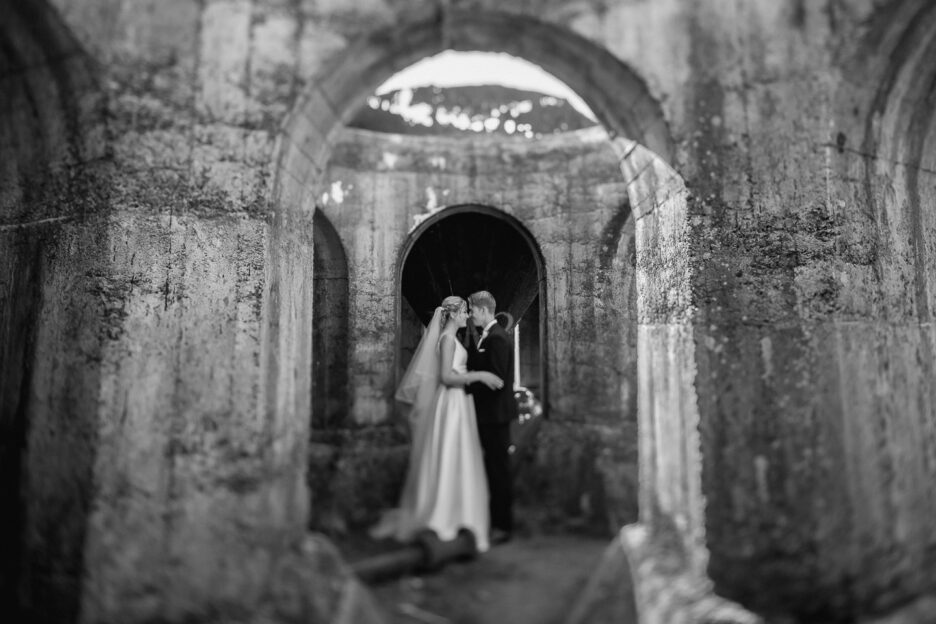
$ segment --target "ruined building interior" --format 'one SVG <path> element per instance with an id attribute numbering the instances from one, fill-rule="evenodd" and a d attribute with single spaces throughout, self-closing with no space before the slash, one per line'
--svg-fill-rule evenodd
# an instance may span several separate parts
<path id="1" fill-rule="evenodd" d="M 515 453 L 518 500 L 527 536 L 566 532 L 596 540 L 621 564 L 605 579 L 633 608 L 612 621 L 662 624 L 711 622 L 915 624 L 936 620 L 936 7 L 924 0 L 0 0 L 0 478 L 3 482 L 0 587 L 5 622 L 81 624 L 399 622 L 349 564 L 352 541 L 396 496 L 408 456 L 408 430 L 393 402 L 394 387 L 437 300 L 486 287 L 513 318 L 519 377 L 539 407 Z M 533 64 L 568 86 L 587 106 L 588 122 L 539 130 L 423 132 L 414 126 L 374 127 L 381 84 L 419 62 L 450 51 L 506 54 Z"/>

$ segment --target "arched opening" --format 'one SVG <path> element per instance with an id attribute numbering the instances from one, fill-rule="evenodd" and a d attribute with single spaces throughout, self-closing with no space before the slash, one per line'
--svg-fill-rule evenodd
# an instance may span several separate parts
<path id="1" fill-rule="evenodd" d="M 348 269 L 345 251 L 337 232 L 320 210 L 316 210 L 313 223 L 314 246 L 313 251 L 313 314 L 312 333 L 313 355 L 312 404 L 312 433 L 326 431 L 339 425 L 347 414 L 349 401 L 348 376 L 348 318 L 349 314 L 348 287 Z"/>
<path id="2" fill-rule="evenodd" d="M 547 306 L 546 269 L 540 248 L 533 236 L 516 218 L 494 208 L 480 205 L 459 205 L 440 210 L 420 223 L 409 235 L 402 251 L 399 267 L 397 378 L 402 375 L 435 308 L 444 297 L 454 294 L 466 298 L 473 292 L 487 290 L 492 293 L 503 316 L 499 321 L 508 326 L 514 341 L 515 367 L 514 389 L 522 416 L 512 424 L 512 467 L 517 513 L 526 520 L 554 511 L 541 509 L 543 494 L 535 477 L 539 418 L 547 414 L 547 325 L 544 312 Z"/>
<path id="3" fill-rule="evenodd" d="M 520 368 L 527 374 L 521 375 L 522 385 L 540 396 L 544 388 L 545 326 L 541 322 L 546 296 L 543 260 L 535 240 L 517 220 L 502 212 L 485 206 L 469 205 L 444 209 L 424 221 L 411 233 L 402 254 L 398 280 L 400 286 L 398 372 L 404 370 L 425 326 L 439 302 L 445 297 L 453 294 L 465 297 L 476 291 L 487 290 L 494 295 L 499 311 L 507 312 L 515 324 L 523 324 L 523 330 L 515 329 Z"/>
<path id="4" fill-rule="evenodd" d="M 435 188 L 397 187 L 393 182 L 357 175 L 362 168 L 408 174 L 402 167 L 420 159 L 400 157 L 393 149 L 417 149 L 407 137 L 395 136 L 381 147 L 362 148 L 345 125 L 384 79 L 415 61 L 446 49 L 506 51 L 537 63 L 579 93 L 602 123 L 613 166 L 593 168 L 589 173 L 619 190 L 601 201 L 602 218 L 575 217 L 575 207 L 588 210 L 590 202 L 555 203 L 565 214 L 545 217 L 533 211 L 521 223 L 551 230 L 552 250 L 543 252 L 547 275 L 557 275 L 540 321 L 558 323 L 545 358 L 549 372 L 551 421 L 557 423 L 553 440 L 564 440 L 571 433 L 588 432 L 582 444 L 562 447 L 545 461 L 557 468 L 576 467 L 555 479 L 563 493 L 561 505 L 605 512 L 600 502 L 625 480 L 636 487 L 636 461 L 632 471 L 618 470 L 618 449 L 609 443 L 621 430 L 605 423 L 619 414 L 613 406 L 601 413 L 590 411 L 591 400 L 578 400 L 580 381 L 600 379 L 608 396 L 635 402 L 633 434 L 640 388 L 641 427 L 641 520 L 674 532 L 667 543 L 684 548 L 683 559 L 690 574 L 703 576 L 707 557 L 704 540 L 704 503 L 701 491 L 690 273 L 686 190 L 681 177 L 656 154 L 670 157 L 674 151 L 663 115 L 640 78 L 605 50 L 562 28 L 515 15 L 444 9 L 445 18 L 420 19 L 362 39 L 336 55 L 302 96 L 282 136 L 276 189 L 279 206 L 270 243 L 285 248 L 296 241 L 290 234 L 318 205 L 340 230 L 380 221 L 383 230 L 347 246 L 351 280 L 368 282 L 369 293 L 351 315 L 356 324 L 362 312 L 368 317 L 351 331 L 353 441 L 333 451 L 346 473 L 373 484 L 368 492 L 350 486 L 346 478 L 332 490 L 359 497 L 345 509 L 379 508 L 393 503 L 395 474 L 405 468 L 405 447 L 395 469 L 375 465 L 366 441 L 382 437 L 390 418 L 396 347 L 386 348 L 380 336 L 397 333 L 397 315 L 385 315 L 390 303 L 400 295 L 378 282 L 410 230 L 411 220 L 437 205 Z M 604 336 L 595 331 L 586 344 L 574 344 L 582 321 L 601 309 L 611 319 L 616 309 L 600 296 L 601 283 L 633 257 L 632 289 L 613 282 L 609 287 L 618 298 L 633 293 L 634 380 L 624 383 L 620 368 L 592 369 L 594 351 L 619 349 L 621 331 L 632 319 L 623 313 L 609 325 L 618 331 Z M 269 353 L 274 363 L 291 342 L 290 322 L 283 310 L 294 297 L 284 277 L 303 272 L 292 255 L 276 250 L 272 289 L 276 292 Z M 505 205 L 505 201 L 468 183 L 444 198 L 449 205 Z M 541 187 L 562 198 L 564 175 L 543 170 Z M 659 535 L 642 531 L 621 547 L 643 549 Z M 602 519 L 614 532 L 635 516 L 608 514 Z M 493 174 L 504 169 L 497 160 L 469 156 Z M 560 312 L 552 308 L 554 290 L 564 294 L 566 308 Z M 393 196 L 405 210 L 377 212 Z M 376 337 L 372 343 L 355 343 L 355 331 Z M 513 163 L 538 162 L 514 153 Z M 590 469 L 603 463 L 613 466 L 601 474 Z M 444 142 L 438 144 L 453 153 L 466 151 Z M 373 471 L 373 479 L 360 478 L 366 469 Z M 561 338 L 563 345 L 557 352 L 552 345 Z M 564 269 L 553 272 L 551 262 Z"/>

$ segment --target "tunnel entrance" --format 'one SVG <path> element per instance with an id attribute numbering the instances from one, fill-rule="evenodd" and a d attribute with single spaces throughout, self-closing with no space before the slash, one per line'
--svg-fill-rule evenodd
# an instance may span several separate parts
<path id="1" fill-rule="evenodd" d="M 420 338 L 424 326 L 429 322 L 436 306 L 447 296 L 456 295 L 466 298 L 473 292 L 485 290 L 493 293 L 499 311 L 507 314 L 497 319 L 511 330 L 515 341 L 516 385 L 525 387 L 543 402 L 546 395 L 543 308 L 545 303 L 543 262 L 538 246 L 532 236 L 516 219 L 494 208 L 478 205 L 463 205 L 445 209 L 424 220 L 410 235 L 403 251 L 399 274 L 400 311 L 397 378 L 402 375 Z"/>

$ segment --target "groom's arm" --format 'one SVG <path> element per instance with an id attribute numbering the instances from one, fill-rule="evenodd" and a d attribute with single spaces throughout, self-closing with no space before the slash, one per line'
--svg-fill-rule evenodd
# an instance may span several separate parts
<path id="1" fill-rule="evenodd" d="M 479 366 L 478 357 L 475 344 L 467 347 L 468 351 L 467 367 L 469 371 L 473 371 L 482 370 Z M 466 394 L 473 394 L 475 389 L 482 387 L 477 381 L 464 386 L 464 390 Z"/>
<path id="2" fill-rule="evenodd" d="M 489 364 L 489 370 L 503 380 L 506 385 L 511 368 L 511 345 L 504 335 L 491 336 L 492 338 L 487 345 Z"/>

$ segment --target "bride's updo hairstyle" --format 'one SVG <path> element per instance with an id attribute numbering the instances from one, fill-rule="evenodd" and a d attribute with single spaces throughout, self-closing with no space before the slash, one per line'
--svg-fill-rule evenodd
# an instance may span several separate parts
<path id="1" fill-rule="evenodd" d="M 467 307 L 465 300 L 458 296 L 449 296 L 443 300 L 440 306 L 442 308 L 441 325 L 444 328 L 450 318 L 456 314 L 461 310 Z"/>

